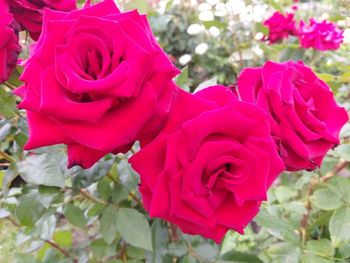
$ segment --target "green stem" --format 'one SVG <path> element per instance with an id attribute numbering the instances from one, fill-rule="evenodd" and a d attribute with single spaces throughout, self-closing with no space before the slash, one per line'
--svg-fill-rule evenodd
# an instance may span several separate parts
<path id="1" fill-rule="evenodd" d="M 15 159 L 6 153 L 2 151 L 0 151 L 0 157 L 1 157 L 7 161 L 11 163 L 16 162 L 16 159 Z"/>

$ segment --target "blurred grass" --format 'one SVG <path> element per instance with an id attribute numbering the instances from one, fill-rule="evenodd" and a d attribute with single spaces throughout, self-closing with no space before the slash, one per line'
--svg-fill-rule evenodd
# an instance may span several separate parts
<path id="1" fill-rule="evenodd" d="M 16 244 L 15 246 L 16 238 L 16 234 L 18 229 L 9 222 L 7 220 L 1 219 L 0 222 L 0 262 L 6 263 L 10 263 L 14 262 L 15 258 Z"/>

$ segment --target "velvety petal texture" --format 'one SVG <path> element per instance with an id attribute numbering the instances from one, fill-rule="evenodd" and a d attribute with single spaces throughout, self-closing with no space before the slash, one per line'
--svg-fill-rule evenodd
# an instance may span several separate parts
<path id="1" fill-rule="evenodd" d="M 45 8 L 42 34 L 32 49 L 30 57 L 26 64 L 21 79 L 25 84 L 14 93 L 24 98 L 18 107 L 27 110 L 30 134 L 28 142 L 24 148 L 28 150 L 49 145 L 62 143 L 68 145 L 69 167 L 77 165 L 87 168 L 91 166 L 99 159 L 109 153 L 127 152 L 136 140 L 151 140 L 161 128 L 178 90 L 172 80 L 179 72 L 174 66 L 157 43 L 145 16 L 139 14 L 136 10 L 122 14 L 112 0 L 106 0 L 97 4 L 69 12 L 59 12 Z"/>
<path id="2" fill-rule="evenodd" d="M 265 36 L 264 40 L 266 40 L 271 44 L 275 43 L 282 40 L 282 39 L 287 38 L 291 35 L 297 35 L 298 31 L 296 27 L 296 22 L 294 18 L 294 14 L 293 13 L 289 13 L 283 14 L 282 13 L 277 11 L 278 12 L 272 13 L 274 14 L 262 23 L 269 29 L 269 35 Z"/>
<path id="3" fill-rule="evenodd" d="M 274 138 L 280 154 L 284 161 L 287 170 L 293 171 L 305 169 L 310 170 L 320 167 L 323 159 L 328 151 L 339 144 L 339 132 L 348 120 L 348 115 L 344 108 L 337 105 L 332 92 L 325 82 L 318 78 L 312 70 L 301 62 L 290 61 L 282 63 L 278 63 L 269 61 L 264 66 L 257 68 L 247 68 L 241 74 L 238 81 L 239 92 L 243 101 L 254 103 L 263 109 L 268 114 L 272 135 Z"/>
<path id="4" fill-rule="evenodd" d="M 39 37 L 41 32 L 43 16 L 43 12 L 44 8 L 49 8 L 55 10 L 68 11 L 76 9 L 76 0 L 1 0 L 9 2 L 11 12 L 14 16 L 16 20 L 24 30 L 25 29 L 29 31 L 31 37 L 36 41 Z"/>
<path id="5" fill-rule="evenodd" d="M 266 199 L 266 192 L 276 177 L 282 172 L 284 165 L 278 154 L 270 133 L 270 128 L 265 112 L 255 105 L 239 101 L 236 95 L 228 88 L 221 86 L 213 86 L 198 92 L 193 95 L 180 90 L 165 126 L 154 140 L 145 146 L 129 160 L 133 168 L 140 174 L 141 180 L 140 190 L 146 210 L 150 213 L 151 217 L 157 217 L 165 219 L 179 226 L 185 233 L 198 234 L 216 241 L 220 242 L 230 228 L 242 234 L 245 227 L 258 212 L 261 202 Z"/>
<path id="6" fill-rule="evenodd" d="M 307 24 L 303 21 L 300 22 L 300 30 L 299 37 L 301 46 L 305 48 L 312 48 L 323 51 L 326 50 L 334 50 L 338 49 L 343 41 L 343 30 L 340 30 L 334 23 L 325 21 L 318 22 L 313 18 L 309 20 L 309 24 Z"/>
<path id="7" fill-rule="evenodd" d="M 9 11 L 9 7 L 7 3 L 2 0 L 0 3 L 0 84 L 8 79 L 17 63 L 18 56 L 21 50 L 19 43 L 18 30 L 19 32 L 19 26 L 14 19 L 12 15 Z"/>

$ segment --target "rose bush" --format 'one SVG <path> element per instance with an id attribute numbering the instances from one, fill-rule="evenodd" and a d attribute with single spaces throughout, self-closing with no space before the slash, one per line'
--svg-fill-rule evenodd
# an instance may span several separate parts
<path id="1" fill-rule="evenodd" d="M 38 42 L 34 47 L 20 79 L 26 84 L 17 90 L 16 94 L 24 98 L 19 107 L 27 110 L 30 137 L 25 147 L 28 150 L 44 146 L 63 143 L 68 145 L 69 167 L 77 165 L 87 168 L 93 165 L 98 159 L 111 152 L 116 153 L 128 151 L 137 138 L 146 140 L 155 135 L 170 107 L 176 92 L 172 79 L 178 72 L 157 43 L 144 16 L 135 11 L 121 13 L 112 0 L 106 0 L 98 4 L 71 12 L 59 12 L 47 9 L 44 13 L 43 32 Z"/>
<path id="2" fill-rule="evenodd" d="M 18 24 L 14 21 L 13 17 L 9 12 L 9 6 L 4 2 L 0 2 L 0 63 L 0 83 L 6 81 L 9 77 L 13 69 L 16 65 L 18 56 L 21 50 L 21 48 L 18 42 L 19 42 L 18 32 L 19 28 Z"/>
<path id="3" fill-rule="evenodd" d="M 241 74 L 238 80 L 239 93 L 244 101 L 254 103 L 264 109 L 268 114 L 272 134 L 278 146 L 281 157 L 283 158 L 287 169 L 291 171 L 304 169 L 311 170 L 321 166 L 322 161 L 328 151 L 339 144 L 339 134 L 340 130 L 348 120 L 348 116 L 344 108 L 338 106 L 335 100 L 332 92 L 327 84 L 316 76 L 312 70 L 301 62 L 290 61 L 282 63 L 278 63 L 269 61 L 264 66 L 255 68 L 247 68 Z"/>
<path id="4" fill-rule="evenodd" d="M 43 9 L 46 8 L 63 11 L 68 11 L 76 9 L 76 0 L 1 0 L 9 2 L 11 12 L 12 12 L 17 22 L 21 25 L 22 29 L 28 30 L 31 36 L 34 40 L 38 39 L 40 35 L 42 27 L 43 13 Z"/>
<path id="5" fill-rule="evenodd" d="M 238 101 L 237 97 L 228 89 L 222 86 L 215 86 L 203 90 L 193 95 L 180 91 L 172 110 L 167 123 L 157 138 L 134 155 L 130 160 L 132 167 L 140 174 L 141 180 L 140 190 L 146 210 L 150 213 L 150 217 L 159 217 L 167 220 L 177 225 L 186 233 L 202 235 L 220 242 L 229 228 L 242 233 L 245 227 L 258 212 L 261 202 L 266 199 L 266 193 L 273 180 L 283 171 L 283 164 L 278 155 L 271 137 L 268 123 L 265 113 L 254 105 Z"/>

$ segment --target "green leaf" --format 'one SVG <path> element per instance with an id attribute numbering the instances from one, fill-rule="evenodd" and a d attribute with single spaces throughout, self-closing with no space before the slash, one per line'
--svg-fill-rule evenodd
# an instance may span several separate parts
<path id="1" fill-rule="evenodd" d="M 350 241 L 350 207 L 343 206 L 334 211 L 330 221 L 329 227 L 332 243 L 335 247 L 337 247 L 341 244 L 343 244 Z"/>
<path id="2" fill-rule="evenodd" d="M 299 243 L 299 236 L 293 230 L 293 226 L 287 221 L 283 219 L 273 215 L 269 214 L 267 210 L 263 208 L 262 208 L 260 212 L 256 218 L 255 219 L 256 222 L 262 226 L 270 229 L 277 232 L 280 235 L 286 240 L 295 243 Z"/>
<path id="3" fill-rule="evenodd" d="M 344 145 L 339 145 L 334 151 L 335 154 L 346 161 L 350 161 L 350 144 L 342 144 Z"/>
<path id="4" fill-rule="evenodd" d="M 202 257 L 202 258 L 211 262 L 212 261 L 216 258 L 219 252 L 218 247 L 215 245 L 207 243 L 205 243 L 194 247 L 195 252 Z"/>
<path id="5" fill-rule="evenodd" d="M 20 66 L 16 66 L 18 67 L 15 67 L 9 79 L 8 80 L 9 83 L 16 87 L 18 87 L 22 85 L 24 83 L 18 79 L 23 71 L 23 68 Z"/>
<path id="6" fill-rule="evenodd" d="M 254 255 L 248 253 L 236 251 L 232 251 L 225 253 L 219 257 L 222 260 L 231 262 L 250 263 L 263 263 L 263 261 L 261 259 Z"/>
<path id="7" fill-rule="evenodd" d="M 122 237 L 130 244 L 137 247 L 146 249 L 152 251 L 151 233 L 150 228 L 148 222 L 144 216 L 135 209 L 127 208 L 119 208 L 117 215 L 117 228 Z"/>
<path id="8" fill-rule="evenodd" d="M 197 88 L 196 87 L 195 92 L 197 92 L 210 86 L 218 85 L 217 84 L 218 80 L 217 77 L 214 77 L 199 84 Z"/>
<path id="9" fill-rule="evenodd" d="M 181 74 L 176 77 L 175 80 L 176 84 L 181 88 L 187 91 L 189 91 L 188 83 L 189 79 L 189 74 L 188 65 L 181 70 Z"/>
<path id="10" fill-rule="evenodd" d="M 256 23 L 257 32 L 260 32 L 263 33 L 266 37 L 269 33 L 269 28 L 265 26 L 261 23 Z"/>
<path id="11" fill-rule="evenodd" d="M 61 170 L 60 166 L 56 159 L 50 157 L 50 155 L 45 153 L 41 155 L 35 155 L 27 157 L 25 160 L 18 163 L 18 170 L 21 176 L 27 183 L 37 185 L 41 185 L 63 187 L 64 185 L 65 177 Z"/>
<path id="12" fill-rule="evenodd" d="M 5 172 L 0 170 L 0 189 L 4 188 L 3 187 L 3 181 L 5 176 Z"/>
<path id="13" fill-rule="evenodd" d="M 149 21 L 154 33 L 160 33 L 166 31 L 168 27 L 167 27 L 170 22 L 171 22 L 172 18 L 172 16 L 170 15 L 163 15 L 159 16 L 153 16 L 149 18 Z"/>
<path id="14" fill-rule="evenodd" d="M 312 203 L 312 205 L 320 209 L 325 210 L 334 210 L 338 208 L 342 205 L 341 199 L 330 190 L 326 188 L 322 189 L 319 189 L 314 192 L 310 199 Z"/>
<path id="15" fill-rule="evenodd" d="M 102 236 L 107 243 L 111 244 L 116 237 L 117 231 L 117 223 L 116 219 L 118 214 L 117 215 L 117 211 L 114 207 L 110 206 L 107 206 L 103 212 L 100 221 L 100 229 Z"/>
<path id="16" fill-rule="evenodd" d="M 350 204 L 350 190 L 349 192 L 350 186 L 350 180 L 349 178 L 337 176 L 332 178 L 327 185 L 328 188 L 344 202 Z"/>
<path id="17" fill-rule="evenodd" d="M 340 77 L 340 81 L 346 83 L 346 82 L 350 82 L 350 72 L 348 71 L 347 71 Z"/>
<path id="18" fill-rule="evenodd" d="M 190 255 L 185 256 L 180 262 L 183 263 L 197 263 L 197 260 L 195 259 L 196 258 Z"/>
<path id="19" fill-rule="evenodd" d="M 15 259 L 14 263 L 40 263 L 40 261 L 32 256 L 31 255 L 21 254 L 17 254 L 15 255 Z"/>
<path id="20" fill-rule="evenodd" d="M 143 250 L 143 249 L 131 246 L 128 246 L 126 251 L 128 256 L 133 259 L 141 260 L 145 259 L 145 250 Z"/>
<path id="21" fill-rule="evenodd" d="M 285 202 L 289 200 L 297 195 L 296 191 L 291 190 L 289 187 L 283 186 L 277 186 L 275 190 L 275 195 L 280 204 L 281 203 Z"/>
<path id="22" fill-rule="evenodd" d="M 339 251 L 344 258 L 350 258 L 350 242 L 346 244 L 345 244 L 339 248 Z"/>
<path id="23" fill-rule="evenodd" d="M 112 190 L 108 182 L 104 180 L 100 180 L 97 185 L 97 190 L 99 194 L 100 197 L 104 200 L 108 201 L 109 197 L 110 198 Z"/>
<path id="24" fill-rule="evenodd" d="M 17 133 L 14 137 L 14 139 L 19 146 L 23 149 L 24 146 L 28 139 L 27 135 L 22 132 Z"/>
<path id="25" fill-rule="evenodd" d="M 151 4 L 150 6 L 147 0 L 139 0 L 137 1 L 130 1 L 125 4 L 125 9 L 127 10 L 131 10 L 136 9 L 141 13 L 147 14 L 148 13 L 152 12 Z"/>
<path id="26" fill-rule="evenodd" d="M 7 93 L 3 87 L 0 87 L 0 114 L 6 117 L 7 118 L 11 118 L 16 116 L 17 115 L 17 111 L 16 104 L 15 96 L 10 94 L 11 93 Z"/>
<path id="27" fill-rule="evenodd" d="M 45 210 L 38 197 L 39 196 L 34 193 L 31 193 L 24 195 L 20 198 L 18 206 L 16 208 L 16 215 L 21 224 L 21 225 L 28 226 L 34 226 L 35 222 L 38 220 Z"/>
<path id="28" fill-rule="evenodd" d="M 147 258 L 147 262 L 154 263 L 163 262 L 163 257 L 166 252 L 168 239 L 169 239 L 168 235 L 168 231 L 167 229 L 162 223 L 160 219 L 155 219 L 153 222 L 151 227 L 152 241 L 153 252 L 149 252 L 146 254 Z"/>
<path id="29" fill-rule="evenodd" d="M 168 247 L 168 254 L 178 257 L 184 256 L 187 252 L 188 252 L 186 246 L 182 243 L 170 243 Z"/>
<path id="30" fill-rule="evenodd" d="M 72 245 L 73 241 L 73 239 L 72 232 L 67 230 L 68 231 L 56 231 L 53 236 L 53 241 L 62 247 L 70 247 Z"/>
<path id="31" fill-rule="evenodd" d="M 281 12 L 282 13 L 284 13 L 283 7 L 279 4 L 278 4 L 276 0 L 267 0 L 268 3 L 275 9 Z"/>
<path id="32" fill-rule="evenodd" d="M 3 195 L 6 196 L 7 196 L 10 186 L 13 180 L 17 177 L 18 173 L 17 168 L 17 163 L 12 163 L 8 168 L 5 173 L 5 175 L 2 181 L 2 187 Z"/>
<path id="33" fill-rule="evenodd" d="M 273 262 L 281 262 L 295 263 L 299 263 L 300 261 L 301 251 L 299 247 L 294 244 L 289 243 L 285 242 L 278 242 L 280 243 L 275 243 L 269 246 L 266 252 L 275 259 L 274 260 Z"/>
<path id="34" fill-rule="evenodd" d="M 71 224 L 81 228 L 83 228 L 86 226 L 87 222 L 87 220 L 84 215 L 82 210 L 78 207 L 71 204 L 67 204 L 64 208 L 64 214 L 66 218 Z"/>
<path id="35" fill-rule="evenodd" d="M 317 76 L 324 81 L 328 83 L 331 82 L 333 82 L 336 78 L 336 76 L 326 73 L 318 73 Z"/>
<path id="36" fill-rule="evenodd" d="M 331 242 L 329 239 L 322 239 L 318 240 L 309 240 L 306 245 L 306 249 L 311 252 L 314 252 L 325 255 L 326 256 L 333 256 L 335 252 L 335 249 L 332 247 Z"/>
<path id="37" fill-rule="evenodd" d="M 115 255 L 115 251 L 116 245 L 112 246 L 113 245 L 109 245 L 103 240 L 105 239 L 96 239 L 91 243 L 90 247 L 94 254 L 100 255 L 103 256 L 110 256 Z"/>
<path id="38" fill-rule="evenodd" d="M 319 240 L 311 240 L 307 242 L 306 247 L 306 254 L 304 258 L 303 257 L 304 262 L 311 263 L 330 263 L 334 262 L 323 257 L 333 257 L 335 250 L 332 246 L 330 240 L 326 239 L 321 239 Z"/>

